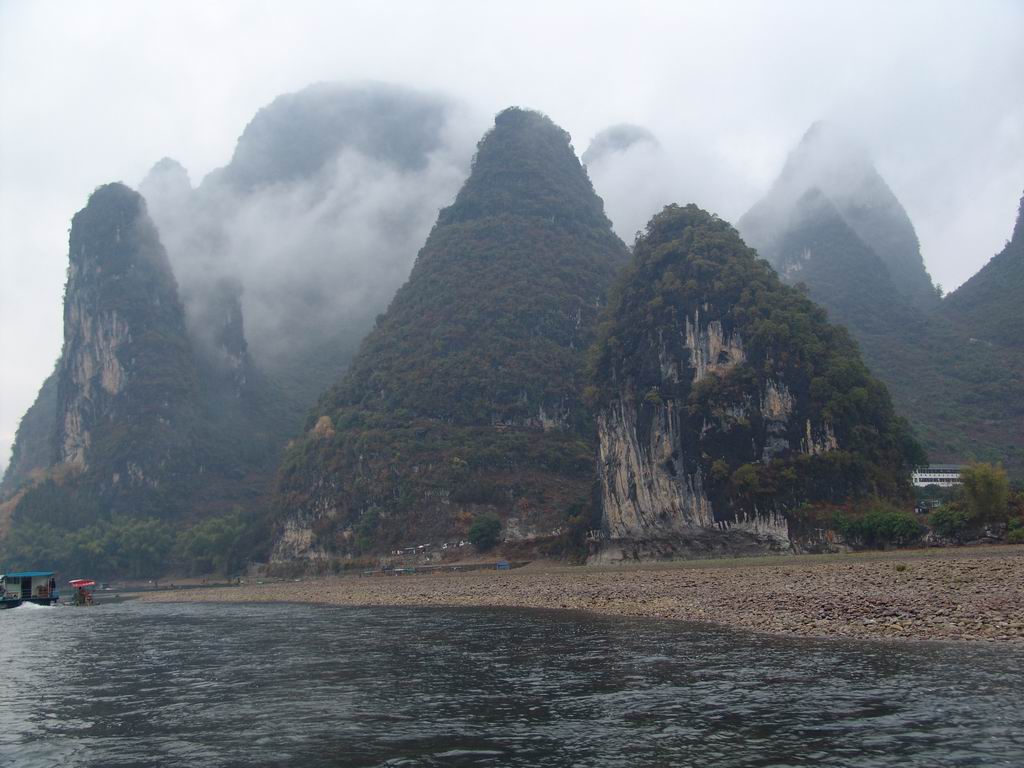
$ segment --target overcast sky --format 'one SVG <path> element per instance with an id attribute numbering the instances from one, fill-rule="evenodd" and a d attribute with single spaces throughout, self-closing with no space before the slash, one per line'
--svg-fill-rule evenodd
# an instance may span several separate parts
<path id="1" fill-rule="evenodd" d="M 543 110 L 571 133 L 579 154 L 598 130 L 621 121 L 647 126 L 659 137 L 680 177 L 672 191 L 734 221 L 767 189 L 791 148 L 814 119 L 839 120 L 863 139 L 917 228 L 927 268 L 948 291 L 966 279 L 1000 249 L 1010 233 L 1024 180 L 1024 3 L 1014 0 L 935 2 L 558 3 L 554 2 L 253 2 L 56 2 L 0 0 L 0 466 L 5 465 L 18 421 L 59 354 L 62 335 L 61 303 L 70 219 L 96 185 L 118 179 L 135 186 L 155 161 L 168 154 L 186 165 L 194 183 L 229 159 L 236 139 L 255 111 L 278 95 L 321 80 L 379 79 L 447 93 L 484 115 L 514 104 Z"/>

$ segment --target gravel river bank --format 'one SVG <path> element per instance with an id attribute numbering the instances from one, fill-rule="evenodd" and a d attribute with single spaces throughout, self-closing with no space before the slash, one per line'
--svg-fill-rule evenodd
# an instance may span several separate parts
<path id="1" fill-rule="evenodd" d="M 599 568 L 536 564 L 515 570 L 372 577 L 341 577 L 247 584 L 235 587 L 166 590 L 144 594 L 141 600 L 157 602 L 286 602 L 357 606 L 441 606 L 516 607 L 578 610 L 607 615 L 661 618 L 710 623 L 761 632 L 811 637 L 838 636 L 867 639 L 984 641 L 1024 644 L 1024 546 L 991 547 L 822 556 L 782 556 L 764 559 L 687 562 Z"/>

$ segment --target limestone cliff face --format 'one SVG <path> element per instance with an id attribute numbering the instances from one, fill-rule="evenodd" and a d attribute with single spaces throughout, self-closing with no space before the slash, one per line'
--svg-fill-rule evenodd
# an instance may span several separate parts
<path id="1" fill-rule="evenodd" d="M 117 399 L 124 389 L 127 376 L 118 354 L 131 340 L 127 322 L 113 309 L 93 317 L 83 305 L 82 297 L 76 294 L 69 308 L 67 319 L 75 334 L 70 338 L 69 352 L 62 364 L 65 397 L 59 451 L 59 461 L 85 468 L 87 451 L 92 441 L 92 427 L 114 411 Z"/>
<path id="2" fill-rule="evenodd" d="M 196 398 L 196 375 L 176 284 L 165 254 L 141 196 L 121 184 L 112 184 L 96 189 L 85 208 L 74 217 L 70 240 L 69 266 L 64 305 L 64 346 L 58 366 L 54 460 L 92 474 L 101 488 L 156 488 L 172 473 L 180 473 L 189 462 Z"/>
<path id="3" fill-rule="evenodd" d="M 870 468 L 881 454 L 901 465 L 906 462 L 893 442 L 902 439 L 903 426 L 894 416 L 884 388 L 867 374 L 846 334 L 827 324 L 823 313 L 797 291 L 784 287 L 726 223 L 695 208 L 670 207 L 653 219 L 635 248 L 634 262 L 615 293 L 595 351 L 592 380 L 597 416 L 603 529 L 610 542 L 707 539 L 710 532 L 742 538 L 770 549 L 789 546 L 788 514 L 805 502 L 837 503 L 872 492 L 899 493 L 905 483 L 896 472 L 879 485 Z M 850 397 L 865 401 L 870 390 L 879 401 L 855 414 L 848 407 Z"/>
<path id="4" fill-rule="evenodd" d="M 679 531 L 695 526 L 713 526 L 714 519 L 711 503 L 704 491 L 701 472 L 680 476 L 674 465 L 679 456 L 679 412 L 672 406 L 657 406 L 646 439 L 641 442 L 635 403 L 618 402 L 599 414 L 598 419 L 604 524 L 612 538 L 645 538 L 649 533 Z"/>
<path id="5" fill-rule="evenodd" d="M 650 397 L 638 400 L 626 391 L 598 413 L 599 459 L 605 529 L 612 539 L 642 539 L 673 534 L 685 534 L 695 528 L 738 529 L 766 538 L 770 544 L 789 545 L 786 521 L 774 508 L 743 510 L 731 516 L 717 515 L 706 488 L 711 483 L 699 460 L 702 452 L 688 455 L 687 444 L 728 440 L 734 427 L 750 435 L 752 445 L 744 458 L 761 463 L 793 452 L 814 453 L 839 448 L 827 422 L 813 428 L 806 418 L 807 433 L 832 436 L 793 443 L 796 401 L 782 378 L 766 378 L 754 393 L 743 393 L 734 401 L 701 416 L 698 435 L 686 434 L 697 425 L 689 406 L 660 394 L 694 388 L 710 376 L 717 382 L 746 362 L 742 338 L 738 331 L 726 332 L 720 319 L 701 321 L 701 309 L 706 315 L 715 309 L 706 303 L 684 319 L 683 328 L 659 329 L 658 363 L 663 376 Z M 681 344 L 666 344 L 665 335 L 675 336 Z M 747 425 L 760 425 L 754 432 Z"/>

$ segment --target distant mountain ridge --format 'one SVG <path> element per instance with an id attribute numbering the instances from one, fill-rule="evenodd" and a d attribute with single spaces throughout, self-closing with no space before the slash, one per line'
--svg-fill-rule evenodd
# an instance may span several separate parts
<path id="1" fill-rule="evenodd" d="M 997 349 L 978 341 L 978 333 L 946 311 L 948 299 L 941 302 L 920 262 L 916 236 L 901 206 L 863 153 L 835 140 L 819 141 L 817 125 L 794 151 L 775 186 L 738 223 L 744 238 L 775 267 L 786 282 L 806 285 L 810 297 L 827 309 L 832 319 L 849 327 L 872 371 L 887 383 L 899 411 L 909 418 L 933 460 L 961 462 L 973 459 L 1002 462 L 1016 475 L 1024 474 L 1024 454 L 1018 437 L 1024 424 L 1024 365 L 1013 349 Z M 826 179 L 819 169 L 830 169 Z"/>
<path id="2" fill-rule="evenodd" d="M 938 295 L 925 268 L 916 234 L 905 210 L 873 165 L 866 150 L 832 124 L 820 121 L 811 126 L 787 160 L 778 178 L 767 195 L 739 219 L 738 229 L 772 263 L 784 269 L 775 245 L 783 232 L 792 225 L 792 219 L 801 215 L 801 201 L 807 193 L 815 190 L 830 201 L 838 214 L 856 234 L 881 260 L 892 279 L 894 286 L 915 305 L 927 309 L 937 306 Z"/>
<path id="3" fill-rule="evenodd" d="M 384 83 L 358 84 L 323 82 L 278 97 L 257 112 L 240 136 L 231 160 L 214 178 L 237 187 L 249 188 L 284 183 L 317 175 L 343 151 L 349 148 L 407 170 L 424 169 L 429 155 L 440 147 L 450 104 L 442 97 Z"/>
<path id="4" fill-rule="evenodd" d="M 1024 296 L 1024 197 L 1022 195 L 1013 232 L 1005 247 L 972 277 L 942 301 L 942 316 L 957 323 L 979 340 L 1017 349 L 1024 350 L 1024 312 L 1021 307 Z"/>

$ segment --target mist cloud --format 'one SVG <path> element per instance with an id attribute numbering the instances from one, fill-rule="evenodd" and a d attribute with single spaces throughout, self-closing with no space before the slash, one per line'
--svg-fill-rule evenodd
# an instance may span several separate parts
<path id="1" fill-rule="evenodd" d="M 630 245 L 636 233 L 642 231 L 652 216 L 668 204 L 693 202 L 734 222 L 742 212 L 740 207 L 753 201 L 755 189 L 730 163 L 710 146 L 679 130 L 660 136 L 645 127 L 632 125 L 617 125 L 598 132 L 583 155 L 587 160 L 587 169 L 596 191 L 605 202 L 606 211 L 617 234 Z"/>
<path id="2" fill-rule="evenodd" d="M 167 246 L 188 312 L 194 338 L 213 346 L 217 308 L 208 287 L 223 280 L 238 280 L 249 351 L 259 365 L 277 372 L 303 363 L 304 356 L 318 352 L 349 355 L 404 280 L 441 207 L 450 203 L 468 172 L 475 122 L 462 107 L 447 99 L 385 84 L 321 84 L 278 99 L 258 114 L 243 133 L 230 164 L 211 173 L 195 191 L 182 185 L 184 172 L 174 163 L 162 160 L 140 186 Z"/>

